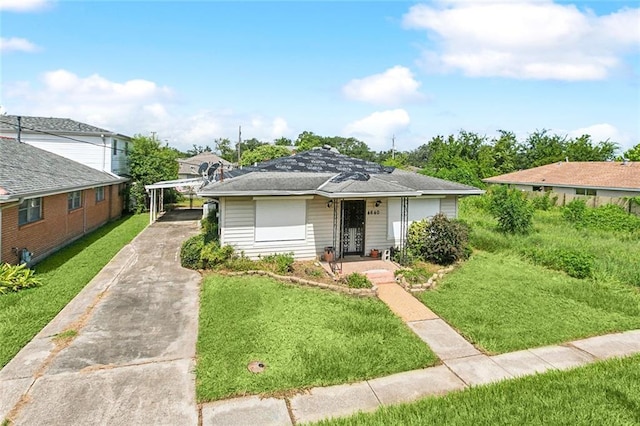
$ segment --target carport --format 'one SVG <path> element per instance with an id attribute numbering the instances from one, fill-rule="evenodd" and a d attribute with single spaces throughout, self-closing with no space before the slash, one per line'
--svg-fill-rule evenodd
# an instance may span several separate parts
<path id="1" fill-rule="evenodd" d="M 149 185 L 145 185 L 145 189 L 150 197 L 150 206 L 149 210 L 150 216 L 150 224 L 155 222 L 157 220 L 159 213 L 164 212 L 164 189 L 172 188 L 182 193 L 194 193 L 206 182 L 201 178 L 192 178 L 190 179 L 182 179 L 157 182 Z"/>

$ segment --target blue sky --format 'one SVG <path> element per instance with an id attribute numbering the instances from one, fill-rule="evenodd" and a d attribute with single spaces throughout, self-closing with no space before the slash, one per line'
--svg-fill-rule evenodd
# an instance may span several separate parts
<path id="1" fill-rule="evenodd" d="M 368 143 L 373 150 L 389 149 L 394 134 L 398 150 L 413 149 L 437 135 L 454 133 L 462 129 L 492 136 L 500 129 L 513 131 L 521 138 L 540 128 L 572 136 L 590 133 L 595 141 L 611 139 L 626 149 L 640 142 L 640 9 L 637 1 L 563 2 L 540 0 L 499 2 L 484 0 L 314 2 L 120 1 L 89 1 L 1 0 L 1 81 L 0 106 L 8 114 L 68 117 L 129 135 L 154 132 L 174 146 L 185 150 L 193 144 L 210 144 L 219 136 L 237 140 L 238 126 L 242 126 L 242 137 L 270 140 L 283 136 L 293 139 L 304 130 L 327 136 L 354 136 Z"/>

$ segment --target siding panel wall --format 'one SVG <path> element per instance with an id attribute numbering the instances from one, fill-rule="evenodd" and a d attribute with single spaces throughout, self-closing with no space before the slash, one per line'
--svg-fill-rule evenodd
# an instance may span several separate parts
<path id="1" fill-rule="evenodd" d="M 440 211 L 445 214 L 448 218 L 453 219 L 457 218 L 457 196 L 448 196 L 440 200 Z"/>

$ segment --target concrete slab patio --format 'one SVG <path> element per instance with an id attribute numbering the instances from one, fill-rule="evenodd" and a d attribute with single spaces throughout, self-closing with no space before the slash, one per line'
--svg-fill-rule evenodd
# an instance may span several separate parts
<path id="1" fill-rule="evenodd" d="M 178 259 L 182 241 L 197 232 L 201 211 L 171 211 L 147 228 L 117 255 L 54 320 L 37 335 L 0 373 L 0 420 L 10 414 L 15 425 L 49 424 L 53 425 L 126 424 L 197 424 L 198 417 L 195 399 L 194 361 L 197 332 L 199 287 L 200 276 L 197 272 L 181 268 Z M 78 334 L 71 342 L 61 346 L 52 339 L 54 335 L 68 329 L 76 330 Z"/>

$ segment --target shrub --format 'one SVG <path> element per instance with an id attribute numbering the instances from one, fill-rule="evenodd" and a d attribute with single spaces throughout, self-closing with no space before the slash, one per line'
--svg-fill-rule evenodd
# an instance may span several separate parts
<path id="1" fill-rule="evenodd" d="M 274 266 L 275 272 L 282 275 L 292 272 L 293 269 L 292 266 L 294 262 L 293 252 L 289 252 L 291 253 L 275 254 L 268 255 L 263 258 L 263 262 Z"/>
<path id="2" fill-rule="evenodd" d="M 215 241 L 219 241 L 218 232 L 218 224 L 215 210 L 210 210 L 206 218 L 202 219 L 201 222 L 202 232 L 205 236 L 205 242 Z"/>
<path id="3" fill-rule="evenodd" d="M 590 254 L 579 250 L 563 248 L 543 249 L 534 247 L 530 247 L 521 251 L 522 253 L 533 262 L 549 268 L 566 272 L 570 276 L 577 278 L 586 278 L 592 276 L 594 268 L 595 258 Z"/>
<path id="4" fill-rule="evenodd" d="M 224 266 L 230 270 L 239 271 L 245 271 L 252 270 L 261 269 L 260 264 L 257 262 L 245 256 L 244 252 L 240 252 L 240 254 L 234 254 L 225 262 Z"/>
<path id="5" fill-rule="evenodd" d="M 640 229 L 640 218 L 634 215 L 628 213 L 620 206 L 612 204 L 608 204 L 597 208 L 592 208 L 586 209 L 581 219 L 578 224 L 586 228 L 607 231 L 632 232 L 636 231 Z"/>
<path id="6" fill-rule="evenodd" d="M 200 260 L 203 268 L 209 268 L 213 269 L 222 265 L 225 265 L 232 257 L 234 253 L 234 249 L 231 245 L 220 246 L 217 241 L 211 241 L 204 245 L 201 251 Z"/>
<path id="7" fill-rule="evenodd" d="M 422 284 L 428 281 L 432 274 L 426 269 L 418 267 L 415 267 L 411 269 L 400 269 L 395 271 L 394 274 L 396 277 L 401 276 L 405 278 L 405 280 L 411 284 Z"/>
<path id="8" fill-rule="evenodd" d="M 467 246 L 468 240 L 468 229 L 466 225 L 456 220 L 450 220 L 444 214 L 439 213 L 429 221 L 424 220 L 415 222 L 411 224 L 408 235 L 412 235 L 408 244 L 410 252 L 423 260 L 443 265 L 447 265 L 466 258 L 469 254 Z"/>
<path id="9" fill-rule="evenodd" d="M 532 222 L 534 209 L 523 193 L 516 189 L 511 189 L 504 186 L 500 186 L 492 189 L 491 196 L 490 211 L 498 222 L 498 228 L 501 232 L 513 234 L 528 234 L 532 227 Z"/>
<path id="10" fill-rule="evenodd" d="M 203 247 L 204 249 L 205 241 L 204 234 L 199 234 L 189 238 L 183 243 L 180 251 L 181 265 L 186 268 L 193 269 L 202 269 L 201 254 Z"/>
<path id="11" fill-rule="evenodd" d="M 35 272 L 27 267 L 26 264 L 16 265 L 12 265 L 5 263 L 0 266 L 0 294 L 5 294 L 11 292 L 16 292 L 20 290 L 35 287 L 41 284 L 40 280 L 35 277 Z"/>
<path id="12" fill-rule="evenodd" d="M 577 223 L 581 222 L 584 216 L 586 209 L 586 204 L 584 200 L 574 199 L 565 206 L 562 211 L 563 217 L 568 221 L 573 223 Z"/>
<path id="13" fill-rule="evenodd" d="M 535 210 L 540 210 L 547 211 L 555 205 L 557 201 L 557 196 L 551 197 L 549 192 L 544 192 L 544 195 L 534 195 L 530 202 Z"/>
<path id="14" fill-rule="evenodd" d="M 372 288 L 372 284 L 370 280 L 364 275 L 357 272 L 354 272 L 346 277 L 346 282 L 348 287 L 353 288 Z"/>

